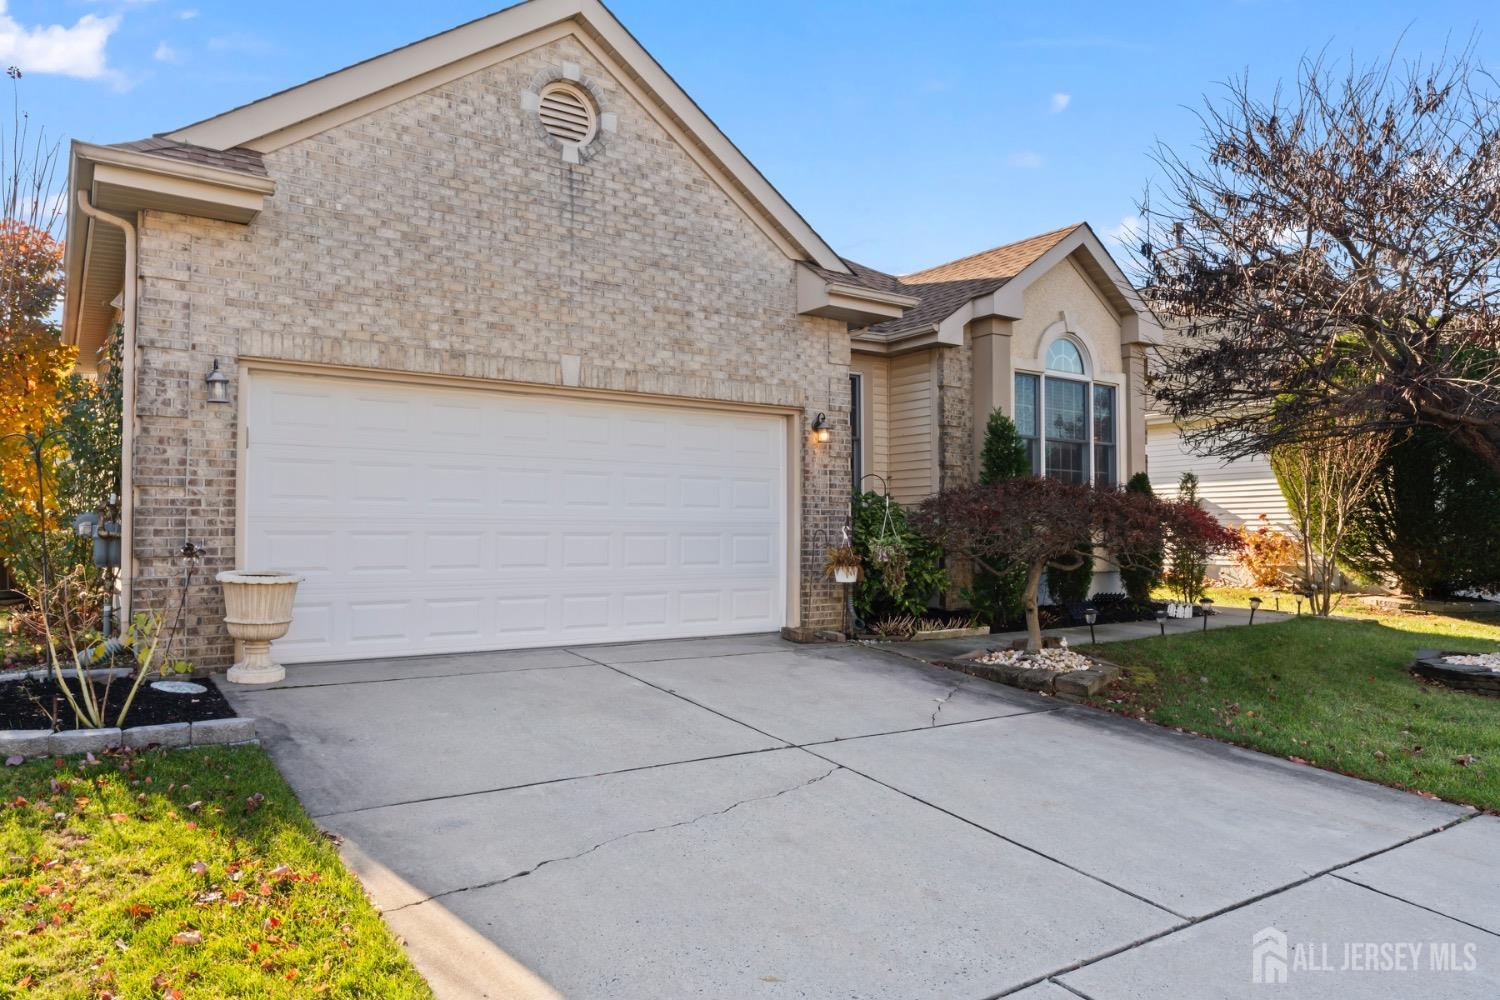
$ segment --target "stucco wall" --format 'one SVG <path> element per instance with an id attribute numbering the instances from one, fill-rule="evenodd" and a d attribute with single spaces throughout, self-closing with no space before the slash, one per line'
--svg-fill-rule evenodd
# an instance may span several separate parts
<path id="1" fill-rule="evenodd" d="M 1072 322 L 1071 330 L 1089 349 L 1096 378 L 1118 384 L 1123 380 L 1120 319 L 1105 303 L 1091 283 L 1071 261 L 1065 260 L 1036 279 L 1024 292 L 1024 315 L 1012 324 L 1012 360 L 1016 370 L 1042 371 L 1043 337 L 1066 310 Z"/>
<path id="2" fill-rule="evenodd" d="M 236 408 L 208 406 L 202 378 L 217 356 L 237 395 L 243 383 L 236 359 L 250 357 L 559 385 L 563 355 L 580 355 L 583 387 L 796 407 L 811 415 L 825 410 L 833 427 L 847 426 L 849 348 L 843 323 L 795 316 L 794 265 L 579 43 L 564 39 L 276 151 L 265 158 L 278 192 L 249 227 L 148 212 L 141 226 L 140 433 L 137 439 L 136 607 L 165 608 L 176 599 L 173 550 L 185 535 L 209 543 L 206 579 L 234 562 Z M 599 154 L 580 165 L 566 165 L 521 107 L 522 92 L 574 62 L 620 123 Z M 847 434 L 803 449 L 802 519 L 805 536 L 843 522 L 849 487 Z M 187 654 L 200 665 L 223 665 L 232 652 L 220 624 L 217 588 L 197 586 L 189 601 Z M 804 545 L 800 610 L 804 625 L 838 622 L 840 595 L 821 578 L 822 553 L 809 536 Z"/>

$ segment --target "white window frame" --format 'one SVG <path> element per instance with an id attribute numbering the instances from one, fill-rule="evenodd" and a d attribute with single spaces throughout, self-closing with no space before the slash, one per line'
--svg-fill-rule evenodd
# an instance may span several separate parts
<path id="1" fill-rule="evenodd" d="M 1073 382 L 1084 386 L 1086 440 L 1082 442 L 1069 441 L 1070 445 L 1082 443 L 1084 447 L 1083 483 L 1095 485 L 1096 467 L 1096 445 L 1105 443 L 1114 449 L 1114 482 L 1108 485 L 1118 486 L 1121 477 L 1120 460 L 1122 385 L 1115 381 L 1095 378 L 1090 351 L 1078 338 L 1066 334 L 1043 343 L 1037 362 L 1040 370 L 1016 369 L 1013 374 L 1012 392 L 1015 393 L 1015 381 L 1021 377 L 1030 377 L 1036 382 L 1034 435 L 1020 434 L 1032 446 L 1034 475 L 1047 476 L 1050 471 L 1047 467 L 1047 422 L 1046 387 L 1049 380 Z M 1100 443 L 1095 434 L 1094 393 L 1096 385 L 1110 388 L 1114 393 L 1113 441 Z M 1056 340 L 1066 340 L 1077 349 L 1083 361 L 1084 373 L 1080 374 L 1052 371 L 1045 368 L 1046 358 Z"/>

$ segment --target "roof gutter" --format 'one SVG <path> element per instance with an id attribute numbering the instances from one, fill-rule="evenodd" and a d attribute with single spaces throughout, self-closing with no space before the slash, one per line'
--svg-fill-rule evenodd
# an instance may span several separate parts
<path id="1" fill-rule="evenodd" d="M 120 363 L 122 367 L 121 476 L 121 539 L 119 576 L 120 594 L 120 621 L 123 628 L 131 619 L 131 596 L 134 509 L 135 505 L 132 456 L 136 416 L 136 322 L 138 289 L 137 266 L 137 233 L 135 225 L 125 218 L 99 210 L 92 205 L 87 191 L 79 190 L 76 197 L 79 210 L 90 219 L 118 227 L 123 231 L 125 251 L 122 314 L 122 346 Z"/>

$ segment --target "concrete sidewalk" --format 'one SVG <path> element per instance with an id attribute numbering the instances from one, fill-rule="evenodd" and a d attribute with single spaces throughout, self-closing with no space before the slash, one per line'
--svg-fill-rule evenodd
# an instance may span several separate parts
<path id="1" fill-rule="evenodd" d="M 281 686 L 228 692 L 238 711 L 258 717 L 267 748 L 319 823 L 343 838 L 343 852 L 439 994 L 446 997 L 980 998 L 1014 994 L 1034 1000 L 1269 996 L 1252 978 L 1252 939 L 1262 936 L 1261 971 L 1289 970 L 1277 996 L 1315 998 L 1486 998 L 1500 996 L 1500 892 L 1493 874 L 1500 819 L 963 676 L 866 646 L 791 646 L 773 637 L 749 637 L 293 667 Z M 1457 964 L 1412 972 L 1316 971 L 1301 956 L 1327 954 L 1334 965 L 1367 943 L 1420 943 Z"/>

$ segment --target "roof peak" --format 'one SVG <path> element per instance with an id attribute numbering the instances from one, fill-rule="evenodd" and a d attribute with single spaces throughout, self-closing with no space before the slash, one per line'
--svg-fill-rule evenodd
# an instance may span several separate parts
<path id="1" fill-rule="evenodd" d="M 915 284 L 988 278 L 995 279 L 1007 279 L 1014 276 L 1086 223 L 1080 222 L 1001 245 L 922 270 L 899 276 L 904 284 Z"/>

